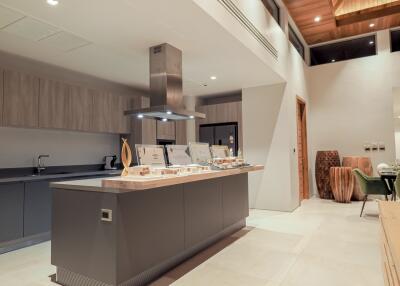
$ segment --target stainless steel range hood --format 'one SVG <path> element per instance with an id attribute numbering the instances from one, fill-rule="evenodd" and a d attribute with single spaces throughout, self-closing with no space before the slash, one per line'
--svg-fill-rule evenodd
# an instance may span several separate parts
<path id="1" fill-rule="evenodd" d="M 135 116 L 139 118 L 153 118 L 163 120 L 185 120 L 197 118 L 205 118 L 205 114 L 200 113 L 193 111 L 186 110 L 184 106 L 182 87 L 182 52 L 178 49 L 168 44 L 163 44 L 150 48 L 150 107 L 146 108 L 126 111 L 125 115 Z"/>

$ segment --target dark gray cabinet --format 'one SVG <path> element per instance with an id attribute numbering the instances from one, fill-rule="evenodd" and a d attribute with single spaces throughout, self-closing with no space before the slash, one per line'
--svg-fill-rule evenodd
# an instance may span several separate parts
<path id="1" fill-rule="evenodd" d="M 15 240 L 23 237 L 23 215 L 24 193 L 24 183 L 11 183 L 9 184 L 1 184 L 0 187 L 0 243 Z"/>
<path id="2" fill-rule="evenodd" d="M 24 237 L 42 233 L 50 232 L 51 228 L 51 216 L 52 194 L 49 185 L 50 181 L 38 181 L 34 182 L 29 182 L 25 183 L 25 189 L 24 212 Z"/>

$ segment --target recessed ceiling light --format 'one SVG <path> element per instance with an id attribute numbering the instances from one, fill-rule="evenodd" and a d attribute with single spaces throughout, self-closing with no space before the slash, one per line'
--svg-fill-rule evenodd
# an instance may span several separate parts
<path id="1" fill-rule="evenodd" d="M 216 80 L 218 78 L 215 76 L 211 76 L 210 79 L 212 80 Z"/>
<path id="2" fill-rule="evenodd" d="M 142 119 L 144 117 L 143 114 L 139 114 L 138 113 L 137 118 Z"/>
<path id="3" fill-rule="evenodd" d="M 374 23 L 370 23 L 369 26 L 371 28 L 372 28 L 376 25 Z"/>
<path id="4" fill-rule="evenodd" d="M 321 21 L 321 17 L 320 16 L 317 16 L 314 18 L 314 22 L 320 22 Z"/>
<path id="5" fill-rule="evenodd" d="M 173 113 L 170 111 L 165 112 L 169 115 L 171 115 Z"/>
<path id="6" fill-rule="evenodd" d="M 374 41 L 370 41 L 369 44 L 372 45 L 374 44 Z"/>
<path id="7" fill-rule="evenodd" d="M 336 62 L 336 60 L 334 59 L 332 59 L 331 62 Z"/>
<path id="8" fill-rule="evenodd" d="M 59 1 L 57 0 L 47 0 L 47 3 L 52 6 L 55 6 L 59 4 Z"/>
<path id="9" fill-rule="evenodd" d="M 162 120 L 163 122 L 167 122 L 169 120 L 167 118 L 163 118 Z"/>
<path id="10" fill-rule="evenodd" d="M 189 116 L 190 119 L 194 119 L 194 116 L 192 115 Z"/>

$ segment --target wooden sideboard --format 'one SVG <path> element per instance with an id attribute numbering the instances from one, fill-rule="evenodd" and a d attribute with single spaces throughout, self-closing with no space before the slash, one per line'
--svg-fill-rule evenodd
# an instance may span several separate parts
<path id="1" fill-rule="evenodd" d="M 383 270 L 385 285 L 396 286 L 400 285 L 400 215 L 400 203 L 387 201 L 380 201 L 379 206 L 381 230 L 381 247 L 383 263 Z"/>

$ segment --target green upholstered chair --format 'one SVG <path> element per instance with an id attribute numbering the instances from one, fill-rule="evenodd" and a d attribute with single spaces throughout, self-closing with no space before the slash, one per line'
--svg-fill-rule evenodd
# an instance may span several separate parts
<path id="1" fill-rule="evenodd" d="M 384 195 L 387 201 L 387 196 L 388 192 L 387 187 L 380 177 L 372 177 L 365 174 L 359 169 L 354 169 L 353 172 L 359 184 L 361 190 L 364 194 L 365 195 L 361 211 L 360 216 L 361 217 L 367 200 L 369 195 Z"/>
<path id="2" fill-rule="evenodd" d="M 396 195 L 397 197 L 400 193 L 400 175 L 399 177 L 400 172 L 398 172 L 397 175 L 396 179 L 394 183 L 394 187 Z"/>

